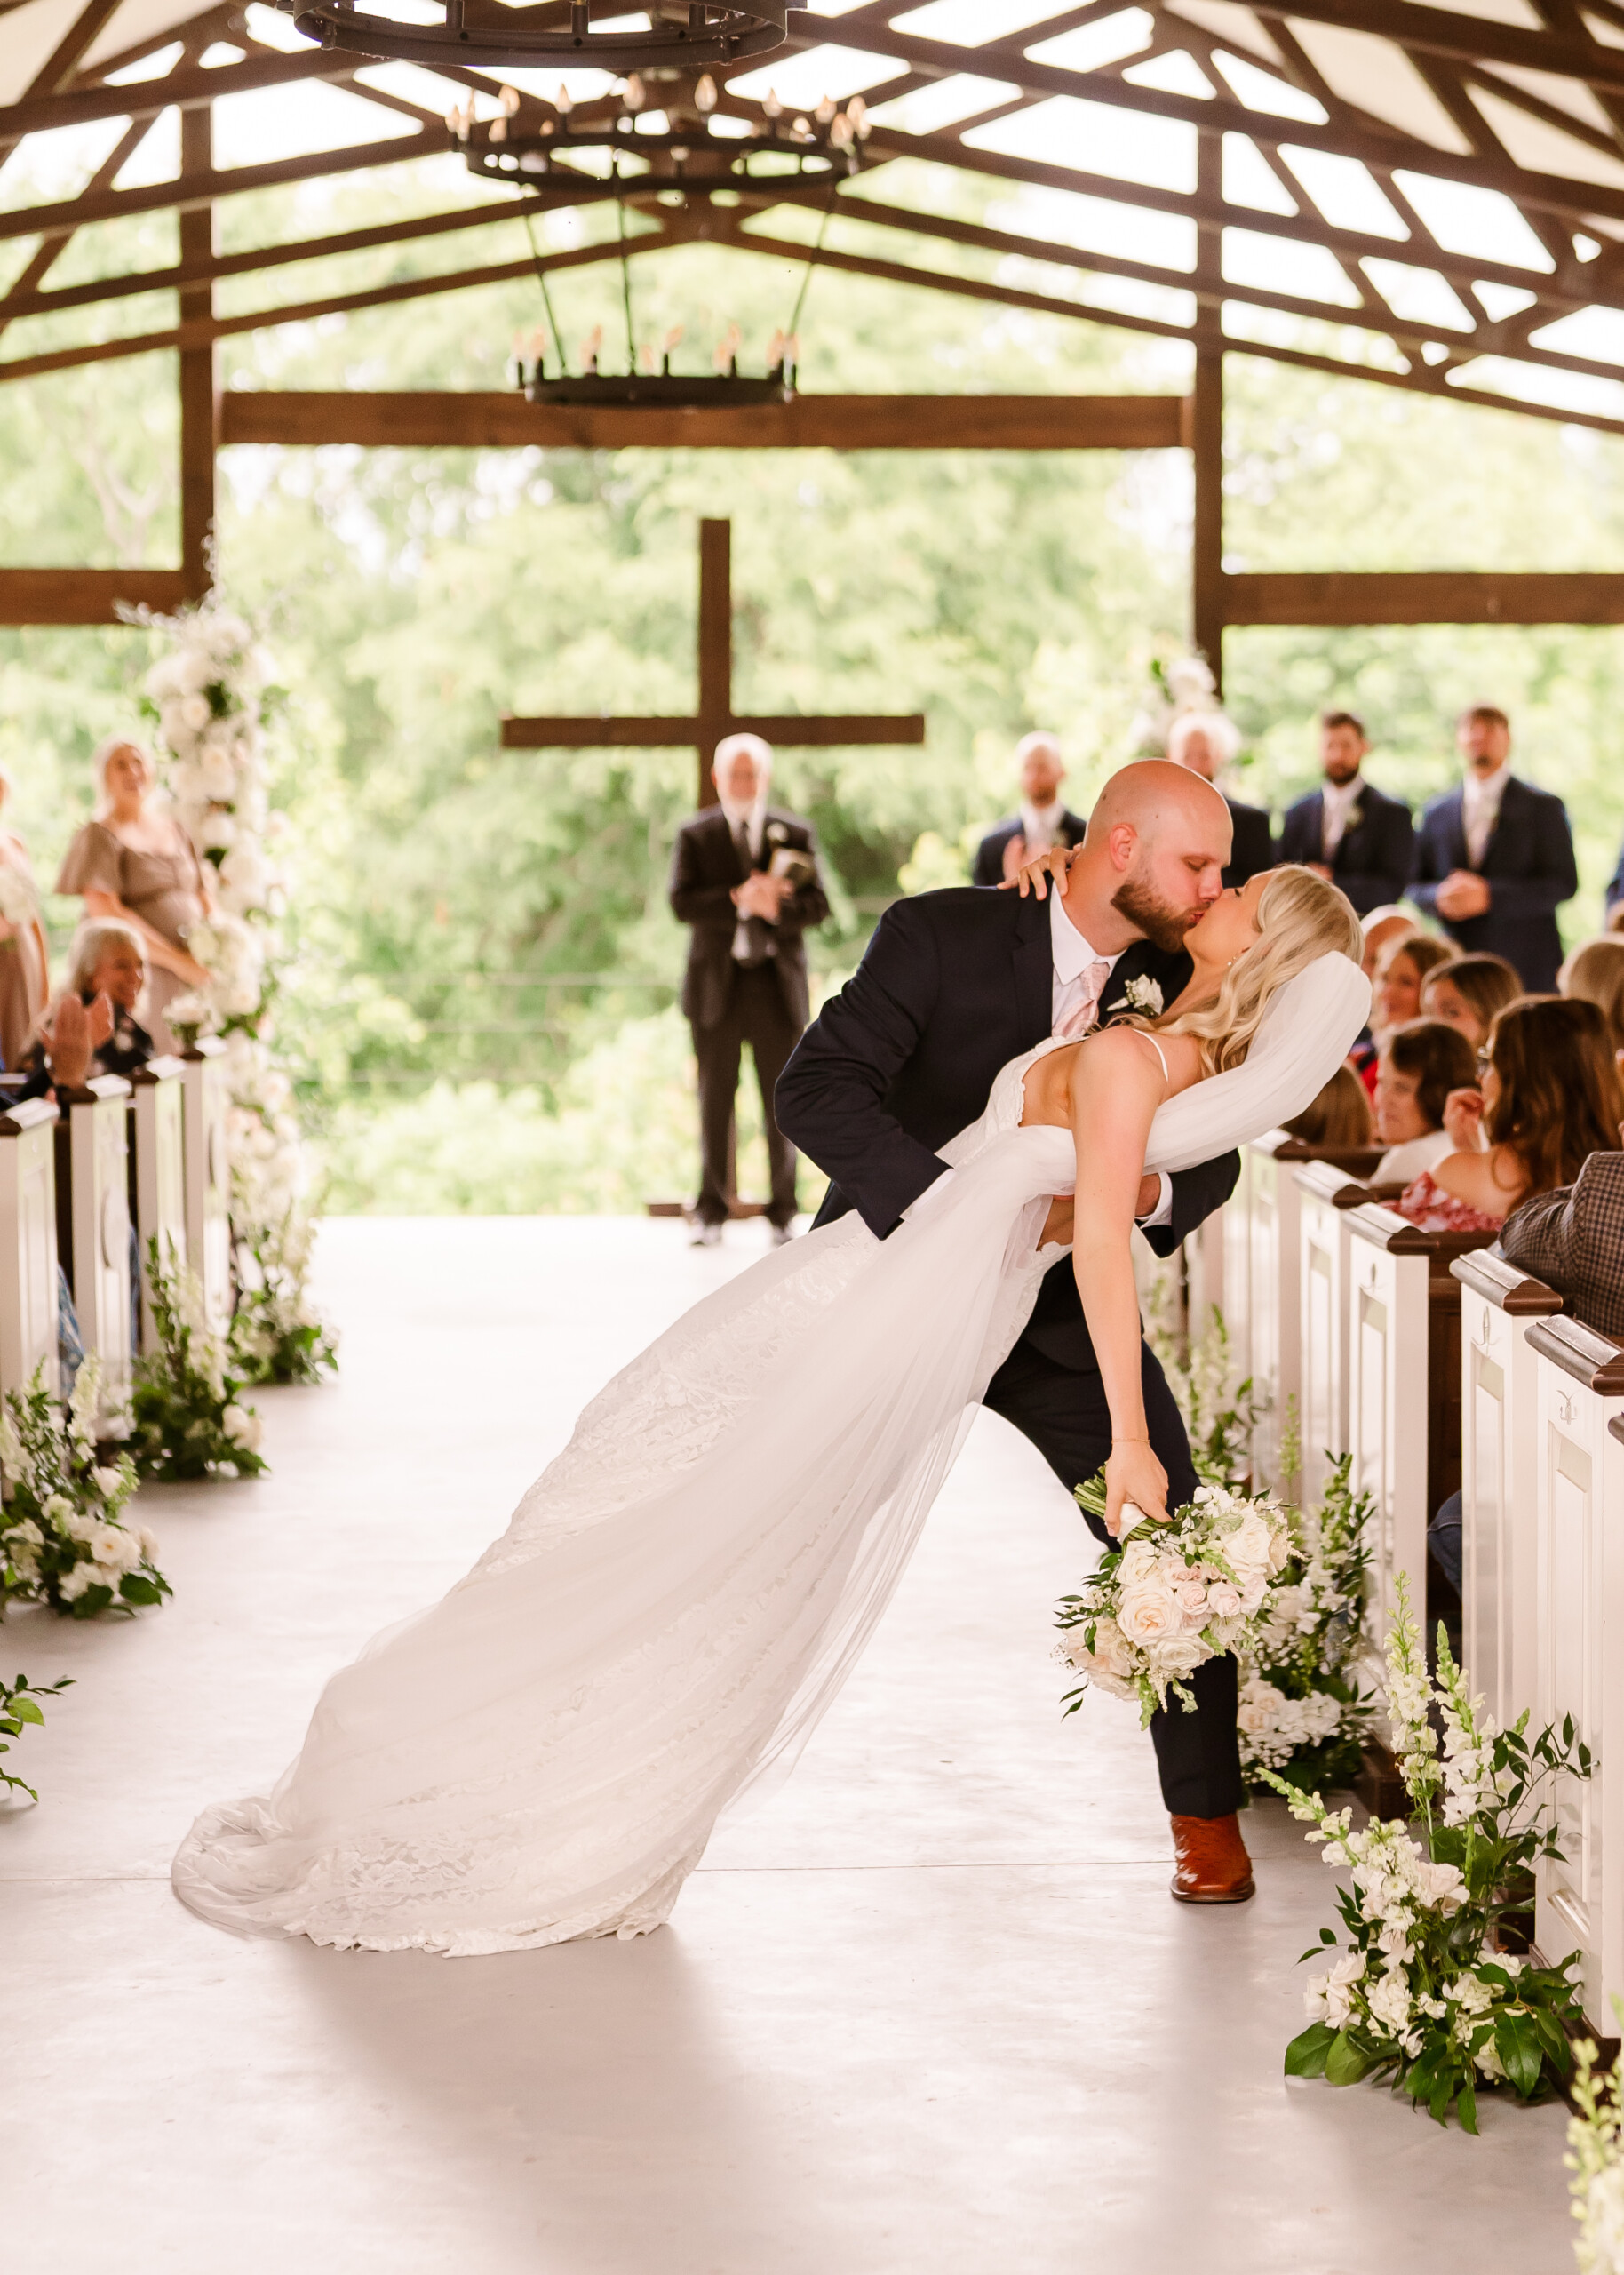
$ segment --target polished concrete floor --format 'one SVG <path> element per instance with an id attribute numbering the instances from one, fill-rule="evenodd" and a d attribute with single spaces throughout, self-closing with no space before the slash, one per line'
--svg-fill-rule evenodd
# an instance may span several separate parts
<path id="1" fill-rule="evenodd" d="M 1076 1515 L 1028 1447 L 983 1417 L 872 1650 L 787 1784 L 720 1833 L 667 1929 L 649 1940 L 453 1962 L 237 1941 L 194 1920 L 168 1892 L 167 1858 L 194 1811 L 211 1798 L 264 1790 L 296 1746 L 320 1680 L 371 1632 L 451 1581 L 496 1529 L 593 1386 L 689 1300 L 760 1252 L 760 1229 L 735 1229 L 720 1254 L 690 1254 L 676 1225 L 468 1220 L 330 1224 L 320 1269 L 346 1342 L 337 1385 L 267 1395 L 269 1480 L 146 1495 L 176 1600 L 135 1623 L 87 1630 L 14 1613 L 0 1638 L 6 1672 L 77 1679 L 18 1758 L 44 1795 L 39 1808 L 0 1816 L 1 2267 L 13 2275 L 1405 2275 L 1413 2270 L 1547 2275 L 1572 2265 L 1558 2111 L 1487 2107 L 1482 2140 L 1442 2132 L 1381 2090 L 1286 2084 L 1279 2055 L 1300 2020 L 1298 1957 L 1328 1914 L 1331 1879 L 1278 1811 L 1251 1812 L 1261 1894 L 1248 1907 L 1197 1912 L 1173 1905 L 1148 1743 L 1109 1699 L 1061 1721 L 1047 1609 L 1080 1569 Z"/>

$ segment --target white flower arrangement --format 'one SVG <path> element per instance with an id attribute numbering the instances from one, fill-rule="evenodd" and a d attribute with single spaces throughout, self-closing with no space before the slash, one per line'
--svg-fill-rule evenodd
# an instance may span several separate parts
<path id="1" fill-rule="evenodd" d="M 1598 2076 L 1599 2048 L 1588 2039 L 1575 2048 L 1577 2067 L 1570 2096 L 1576 2112 L 1568 2127 L 1569 2152 L 1564 2160 L 1572 2173 L 1572 2214 L 1580 2227 L 1575 2255 L 1583 2275 L 1624 2275 L 1624 2059 Z"/>
<path id="2" fill-rule="evenodd" d="M 39 921 L 40 906 L 36 892 L 27 876 L 8 860 L 0 859 L 0 917 L 13 928 L 21 929 Z"/>
<path id="3" fill-rule="evenodd" d="M 1212 1656 L 1246 1649 L 1273 1577 L 1285 1567 L 1293 1545 L 1286 1513 L 1273 1500 L 1203 1485 L 1166 1526 L 1140 1520 L 1120 1545 L 1108 1551 L 1079 1592 L 1061 1601 L 1059 1660 L 1085 1679 L 1067 1700 L 1067 1712 L 1075 1711 L 1089 1686 L 1139 1703 L 1142 1725 L 1166 1704 L 1170 1690 L 1188 1711 L 1195 1705 L 1186 1679 Z M 1097 1517 L 1105 1512 L 1103 1474 L 1076 1489 L 1080 1505 Z"/>
<path id="4" fill-rule="evenodd" d="M 1373 1702 L 1360 1688 L 1355 1674 L 1363 1647 L 1363 1607 L 1371 1498 L 1351 1489 L 1349 1457 L 1333 1465 L 1320 1507 L 1294 1518 L 1293 1558 L 1270 1595 L 1267 1616 L 1257 1623 L 1253 1650 L 1242 1666 L 1238 1719 L 1243 1775 L 1254 1785 L 1264 1770 L 1282 1772 L 1293 1781 L 1327 1787 L 1349 1784 L 1357 1770 L 1374 1712 Z M 1283 1455 L 1283 1465 L 1297 1465 L 1293 1453 Z"/>
<path id="5" fill-rule="evenodd" d="M 1476 2132 L 1478 2087 L 1506 2087 L 1530 2101 L 1572 2069 L 1566 2029 L 1580 2018 L 1572 1955 L 1556 1968 L 1536 1967 L 1500 1948 L 1500 1922 L 1524 1901 L 1520 1888 L 1535 1861 L 1560 1855 L 1545 1789 L 1558 1777 L 1589 1776 L 1589 1755 L 1568 1723 L 1529 1739 L 1525 1714 L 1511 1730 L 1500 1731 L 1470 1694 L 1439 1627 L 1437 1680 L 1429 1680 L 1402 1577 L 1388 1641 L 1388 1702 L 1402 1776 L 1422 1827 L 1418 1840 L 1406 1822 L 1373 1820 L 1362 1827 L 1270 1770 L 1262 1773 L 1322 1846 L 1325 1864 L 1351 1876 L 1337 1896 L 1346 1945 L 1327 1928 L 1319 1937 L 1331 1966 L 1310 1977 L 1304 1992 L 1308 2027 L 1286 2048 L 1286 2073 L 1344 2085 L 1382 2073 L 1442 2123 L 1455 2108 L 1466 2130 Z M 1435 1707 L 1445 1728 L 1442 1760 L 1429 1715 Z"/>
<path id="6" fill-rule="evenodd" d="M 215 912 L 190 929 L 187 948 L 209 972 L 209 983 L 171 997 L 165 1015 L 175 1030 L 224 1037 L 230 1093 L 231 1217 L 239 1284 L 253 1292 L 256 1317 L 237 1359 L 251 1379 L 311 1380 L 333 1359 L 331 1339 L 304 1317 L 310 1243 L 302 1205 L 307 1181 L 291 1087 L 275 1065 L 269 1043 L 268 1004 L 280 946 L 275 919 L 285 902 L 286 883 L 267 847 L 283 818 L 268 810 L 265 731 L 275 708 L 275 667 L 247 620 L 212 593 L 203 603 L 168 618 L 139 618 L 175 643 L 146 675 L 145 694 L 166 758 L 165 783 L 200 858 L 213 869 Z"/>
<path id="7" fill-rule="evenodd" d="M 6 1499 L 0 1512 L 0 1610 L 8 1598 L 47 1603 L 60 1615 L 84 1619 L 109 1610 L 127 1612 L 158 1603 L 171 1592 L 156 1564 L 157 1544 L 150 1530 L 125 1524 L 123 1512 L 136 1487 L 136 1468 L 126 1455 L 111 1465 L 97 1463 L 94 1428 L 101 1389 L 99 1362 L 92 1356 L 81 1368 L 66 1410 L 47 1393 L 39 1370 L 24 1393 L 8 1392 L 0 1409 L 0 1464 L 4 1469 Z"/>

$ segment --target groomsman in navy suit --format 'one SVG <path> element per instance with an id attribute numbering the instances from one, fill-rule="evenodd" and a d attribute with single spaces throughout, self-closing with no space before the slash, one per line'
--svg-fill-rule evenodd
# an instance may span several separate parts
<path id="1" fill-rule="evenodd" d="M 1415 876 L 1408 897 L 1443 925 L 1465 953 L 1495 953 L 1512 963 L 1530 994 L 1554 992 L 1563 954 L 1555 911 L 1577 892 L 1578 878 L 1569 820 L 1562 800 L 1524 781 L 1510 771 L 1510 725 L 1503 710 L 1480 704 L 1461 714 L 1456 737 L 1467 770 L 1463 785 L 1428 802 L 1417 834 Z"/>
<path id="2" fill-rule="evenodd" d="M 1172 762 L 1186 767 L 1216 786 L 1220 769 L 1233 759 L 1239 746 L 1239 737 L 1232 723 L 1222 713 L 1188 713 L 1175 720 L 1168 736 L 1166 756 Z M 1254 875 L 1277 865 L 1270 816 L 1266 810 L 1238 801 L 1221 791 L 1230 812 L 1232 828 L 1231 858 L 1222 873 L 1224 889 L 1245 886 Z"/>
<path id="3" fill-rule="evenodd" d="M 1083 842 L 1087 823 L 1064 805 L 1060 793 L 1066 771 L 1057 738 L 1041 730 L 1025 736 L 1015 753 L 1022 794 L 1020 813 L 999 821 L 980 842 L 971 882 L 978 887 L 997 887 L 1012 880 L 1025 863 L 1055 846 L 1071 850 Z"/>
<path id="4" fill-rule="evenodd" d="M 1329 710 L 1320 716 L 1320 751 L 1325 787 L 1294 802 L 1284 817 L 1279 845 L 1280 861 L 1310 866 L 1344 892 L 1362 919 L 1376 907 L 1399 902 L 1407 890 L 1413 863 L 1413 824 L 1409 806 L 1380 792 L 1363 777 L 1362 767 L 1369 745 L 1362 721 L 1347 710 Z"/>

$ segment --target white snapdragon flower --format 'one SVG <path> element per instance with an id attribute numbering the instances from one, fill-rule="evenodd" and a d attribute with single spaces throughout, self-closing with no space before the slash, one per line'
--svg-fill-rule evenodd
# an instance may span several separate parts
<path id="1" fill-rule="evenodd" d="M 221 1426 L 224 1433 L 233 1442 L 251 1452 L 258 1452 L 263 1435 L 263 1425 L 257 1414 L 233 1402 L 226 1406 L 221 1417 Z"/>
<path id="2" fill-rule="evenodd" d="M 123 1474 L 117 1468 L 107 1466 L 95 1466 L 92 1473 L 92 1480 L 98 1489 L 104 1497 L 110 1498 L 119 1494 L 123 1488 L 124 1481 Z"/>
<path id="3" fill-rule="evenodd" d="M 1365 1992 L 1365 2003 L 1372 2018 L 1392 2037 L 1402 2040 L 1410 2029 L 1412 2004 L 1409 1988 L 1401 1972 L 1395 1968 L 1369 1986 Z"/>

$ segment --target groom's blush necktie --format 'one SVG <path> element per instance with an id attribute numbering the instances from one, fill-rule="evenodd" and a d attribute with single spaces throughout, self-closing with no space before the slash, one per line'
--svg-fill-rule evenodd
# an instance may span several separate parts
<path id="1" fill-rule="evenodd" d="M 1100 1001 L 1112 969 L 1111 963 L 1103 959 L 1095 959 L 1089 963 L 1079 977 L 1082 993 L 1077 1001 L 1064 1011 L 1053 1030 L 1054 1036 L 1069 1042 L 1079 1040 L 1089 1033 L 1096 1022 Z"/>

